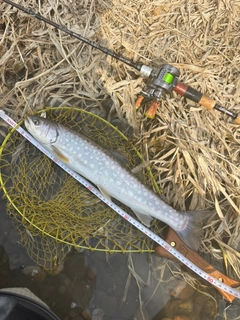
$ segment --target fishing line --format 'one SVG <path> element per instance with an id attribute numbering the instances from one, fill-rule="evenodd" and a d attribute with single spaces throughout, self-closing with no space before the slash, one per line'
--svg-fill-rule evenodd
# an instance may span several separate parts
<path id="1" fill-rule="evenodd" d="M 69 168 L 63 163 L 59 160 L 47 150 L 25 130 L 20 126 L 12 119 L 8 116 L 7 116 L 3 110 L 0 110 L 0 118 L 1 118 L 18 132 L 31 143 L 53 161 L 80 183 L 89 190 L 102 201 L 111 208 L 123 218 L 126 220 L 147 236 L 157 243 L 189 268 L 199 276 L 204 279 L 210 283 L 214 286 L 230 294 L 234 297 L 240 299 L 240 291 L 237 290 L 228 286 L 223 283 L 202 270 L 179 252 L 172 247 L 165 241 L 128 214 L 113 202 L 105 198 L 99 191 L 99 190 L 81 176 L 76 173 Z"/>

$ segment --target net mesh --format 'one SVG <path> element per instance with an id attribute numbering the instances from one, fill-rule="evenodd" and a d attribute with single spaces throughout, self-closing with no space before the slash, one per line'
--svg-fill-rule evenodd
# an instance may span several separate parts
<path id="1" fill-rule="evenodd" d="M 22 243 L 34 261 L 46 269 L 51 270 L 60 263 L 71 247 L 112 252 L 144 252 L 153 250 L 153 242 L 142 233 L 115 212 L 30 143 L 20 136 L 14 128 L 6 137 L 1 148 L 1 160 L 0 164 L 2 185 L 9 202 L 7 206 L 7 212 L 13 219 L 15 225 L 19 232 Z M 106 121 L 95 115 L 81 109 L 66 107 L 59 108 L 47 108 L 38 112 L 38 114 L 44 111 L 47 117 L 71 128 L 76 131 L 84 134 L 103 147 L 123 155 L 126 162 L 126 167 L 130 170 L 140 165 L 143 161 L 141 154 L 121 132 Z M 159 194 L 159 190 L 149 167 L 145 166 L 136 174 L 142 182 L 152 187 L 153 185 Z M 161 226 L 157 222 L 152 226 L 154 233 L 159 233 Z M 120 203 L 116 202 L 125 211 L 134 216 L 130 209 Z"/>

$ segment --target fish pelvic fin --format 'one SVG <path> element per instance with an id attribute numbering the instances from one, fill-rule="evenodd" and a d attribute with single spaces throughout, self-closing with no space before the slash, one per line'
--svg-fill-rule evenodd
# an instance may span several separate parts
<path id="1" fill-rule="evenodd" d="M 61 153 L 62 152 L 58 150 L 55 146 L 51 146 L 51 147 L 53 151 L 53 152 L 57 157 L 58 158 L 63 162 L 68 163 L 69 161 L 69 160 L 66 156 Z"/>
<path id="2" fill-rule="evenodd" d="M 98 188 L 101 193 L 107 200 L 111 201 L 111 197 L 103 187 L 99 185 L 97 185 Z"/>
<path id="3" fill-rule="evenodd" d="M 184 229 L 180 231 L 179 230 L 175 230 L 175 231 L 184 243 L 193 250 L 197 251 L 200 245 L 203 229 L 204 222 L 212 215 L 216 212 L 214 212 L 209 210 L 203 210 L 201 211 L 196 211 L 182 212 L 184 215 L 188 217 L 188 221 Z"/>
<path id="4" fill-rule="evenodd" d="M 138 218 L 145 226 L 150 227 L 151 223 L 151 222 L 153 219 L 151 216 L 140 213 L 137 211 L 133 210 L 133 211 Z"/>

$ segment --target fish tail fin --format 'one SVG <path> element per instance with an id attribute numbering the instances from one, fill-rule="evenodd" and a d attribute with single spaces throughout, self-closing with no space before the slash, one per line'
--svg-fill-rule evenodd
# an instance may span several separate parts
<path id="1" fill-rule="evenodd" d="M 182 212 L 188 217 L 188 221 L 185 228 L 181 231 L 177 230 L 176 232 L 183 242 L 192 249 L 192 250 L 197 251 L 200 245 L 203 228 L 204 221 L 206 221 L 213 213 L 212 211 L 208 210 L 204 210 L 200 211 L 194 211 Z"/>

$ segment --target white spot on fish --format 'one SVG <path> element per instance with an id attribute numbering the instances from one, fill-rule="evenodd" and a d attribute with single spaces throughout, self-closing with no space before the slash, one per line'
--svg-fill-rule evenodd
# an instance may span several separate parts
<path id="1" fill-rule="evenodd" d="M 108 170 L 106 170 L 103 172 L 105 176 L 108 176 L 109 174 Z"/>
<path id="2" fill-rule="evenodd" d="M 128 194 L 129 196 L 133 196 L 133 192 L 130 190 L 129 189 Z"/>

